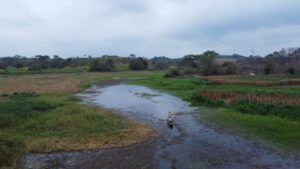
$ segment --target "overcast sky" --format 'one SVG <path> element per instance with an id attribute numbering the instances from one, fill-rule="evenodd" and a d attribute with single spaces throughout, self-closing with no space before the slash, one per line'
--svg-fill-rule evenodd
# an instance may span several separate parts
<path id="1" fill-rule="evenodd" d="M 5 56 L 18 54 L 28 56 L 33 56 L 38 54 L 59 55 L 63 57 L 88 55 L 99 56 L 106 54 L 115 54 L 125 56 L 134 53 L 139 56 L 144 56 L 148 57 L 157 56 L 180 57 L 186 54 L 194 54 L 201 53 L 206 50 L 213 50 L 223 54 L 230 54 L 237 53 L 250 56 L 252 48 L 256 54 L 264 55 L 285 47 L 295 47 L 300 46 L 300 0 L 294 0 L 0 0 L 0 56 Z"/>

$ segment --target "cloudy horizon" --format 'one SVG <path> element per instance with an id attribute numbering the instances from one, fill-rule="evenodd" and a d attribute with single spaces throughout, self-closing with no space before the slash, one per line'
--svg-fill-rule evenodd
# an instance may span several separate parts
<path id="1" fill-rule="evenodd" d="M 300 7 L 300 0 L 254 0 L 250 1 L 230 0 L 225 1 L 215 0 L 116 0 L 112 1 L 106 0 L 45 0 L 41 1 L 35 0 L 0 0 L 0 56 L 12 56 L 18 54 L 24 56 L 33 56 L 39 54 L 46 55 L 57 55 L 65 57 L 89 55 L 98 56 L 105 54 L 112 54 L 127 56 L 132 53 L 141 56 L 150 57 L 157 56 L 180 57 L 187 54 L 198 54 L 210 49 L 222 54 L 234 54 L 251 55 L 254 48 L 255 54 L 263 56 L 281 48 L 296 47 L 300 46 L 300 15 L 296 13 Z"/>

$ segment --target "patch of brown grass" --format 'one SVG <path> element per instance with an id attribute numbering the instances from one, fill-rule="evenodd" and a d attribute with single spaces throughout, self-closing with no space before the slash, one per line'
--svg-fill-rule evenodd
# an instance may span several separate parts
<path id="1" fill-rule="evenodd" d="M 218 76 L 205 77 L 201 76 L 201 78 L 213 83 L 220 84 L 233 84 L 248 85 L 265 86 L 279 86 L 296 85 L 300 85 L 300 79 L 295 79 L 279 80 L 275 81 L 267 80 L 248 80 L 230 79 L 226 79 L 226 77 L 225 76 L 221 76 L 217 77 Z"/>
<path id="2" fill-rule="evenodd" d="M 300 97 L 296 96 L 290 96 L 282 94 L 275 94 L 269 95 L 263 94 L 247 93 L 243 93 L 228 91 L 216 91 L 208 90 L 204 90 L 198 93 L 201 97 L 205 97 L 209 99 L 217 101 L 220 100 L 224 101 L 225 103 L 229 103 L 243 99 L 247 100 L 254 103 L 260 103 L 264 104 L 267 103 L 271 103 L 275 104 L 278 103 L 288 105 L 299 105 L 300 103 Z"/>
<path id="3" fill-rule="evenodd" d="M 93 136 L 86 138 L 81 138 L 75 137 L 77 138 L 65 137 L 61 138 L 57 137 L 32 138 L 25 141 L 26 148 L 31 152 L 35 153 L 38 152 L 45 152 L 43 153 L 62 151 L 73 151 L 93 149 L 97 149 L 108 148 L 128 146 L 133 144 L 140 143 L 158 136 L 158 132 L 148 126 L 144 124 L 138 123 L 134 123 L 126 129 L 120 130 L 109 134 L 104 136 Z"/>
<path id="4" fill-rule="evenodd" d="M 46 93 L 72 93 L 78 91 L 78 86 L 80 82 L 80 80 L 73 77 L 73 76 L 65 74 L 51 74 L 49 75 L 36 75 L 14 76 L 4 76 L 0 78 L 1 79 L 0 86 L 0 94 L 3 93 L 24 92 L 34 92 L 43 94 Z"/>
<path id="5" fill-rule="evenodd" d="M 42 94 L 51 94 L 55 93 L 64 94 L 68 94 L 78 92 L 80 89 L 80 84 L 85 83 L 92 82 L 99 79 L 103 78 L 110 77 L 110 73 L 79 73 L 77 74 L 39 74 L 33 75 L 11 76 L 0 76 L 0 94 L 4 94 L 16 92 L 34 92 Z"/>

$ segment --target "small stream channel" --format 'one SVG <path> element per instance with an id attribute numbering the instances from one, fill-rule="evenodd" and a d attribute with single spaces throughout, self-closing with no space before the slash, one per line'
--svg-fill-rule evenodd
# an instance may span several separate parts
<path id="1" fill-rule="evenodd" d="M 121 169 L 132 168 L 184 169 L 217 168 L 239 169 L 246 168 L 253 169 L 257 168 L 262 169 L 276 168 L 292 169 L 300 168 L 300 162 L 295 159 L 291 156 L 282 154 L 271 149 L 265 145 L 246 140 L 234 135 L 215 130 L 204 125 L 200 121 L 195 118 L 194 113 L 201 113 L 201 109 L 190 107 L 188 103 L 176 97 L 146 87 L 133 85 L 121 84 L 110 86 L 94 86 L 88 90 L 78 95 L 82 100 L 83 103 L 113 110 L 131 119 L 146 123 L 160 131 L 161 135 L 159 138 L 140 144 L 122 148 L 107 149 L 90 151 L 72 152 L 65 152 L 45 154 L 29 154 L 24 157 L 22 161 L 24 168 L 92 168 L 90 169 L 103 168 L 107 169 L 114 168 L 119 168 Z M 165 120 L 169 110 L 174 114 L 175 129 L 171 130 L 167 128 Z"/>

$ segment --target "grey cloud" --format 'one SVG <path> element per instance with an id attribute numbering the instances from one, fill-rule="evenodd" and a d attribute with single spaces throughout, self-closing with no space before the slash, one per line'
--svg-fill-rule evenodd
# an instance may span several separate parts
<path id="1" fill-rule="evenodd" d="M 38 54 L 58 54 L 65 57 L 87 54 L 98 56 L 104 54 L 116 54 L 126 56 L 131 53 L 146 56 L 164 55 L 172 57 L 178 57 L 190 53 L 199 53 L 205 50 L 214 49 L 221 53 L 233 53 L 250 54 L 250 49 L 254 48 L 263 55 L 282 47 L 299 46 L 300 42 L 300 15 L 297 14 L 300 4 L 299 0 L 288 0 L 284 1 L 278 0 L 254 0 L 250 1 L 230 0 L 226 1 L 214 0 L 124 0 L 45 0 L 41 1 L 35 0 L 0 0 L 0 56 L 19 54 L 30 56 Z"/>

